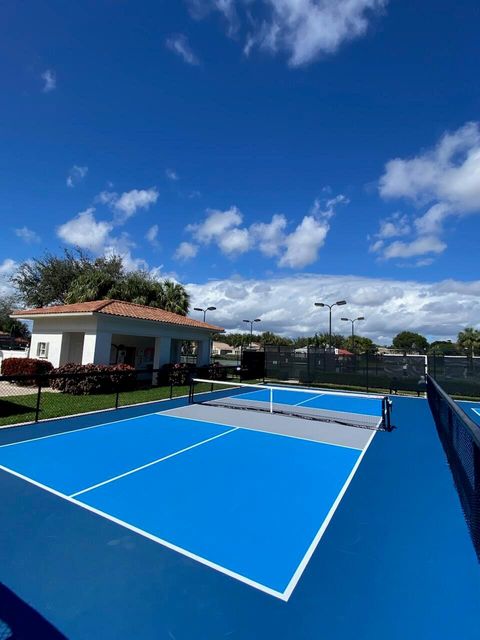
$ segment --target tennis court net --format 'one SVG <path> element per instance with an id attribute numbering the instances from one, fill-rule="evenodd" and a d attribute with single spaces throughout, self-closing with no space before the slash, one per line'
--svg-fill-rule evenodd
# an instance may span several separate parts
<path id="1" fill-rule="evenodd" d="M 291 387 L 261 385 L 207 380 L 195 378 L 191 381 L 189 403 L 203 404 L 231 409 L 248 410 L 334 423 L 349 426 L 391 431 L 391 401 L 386 397 L 362 394 L 352 394 Z M 209 391 L 205 391 L 205 383 L 210 385 Z"/>
<path id="2" fill-rule="evenodd" d="M 480 560 L 480 428 L 438 384 L 433 378 L 427 375 L 427 395 L 429 403 L 436 425 L 454 480 L 478 559 Z"/>

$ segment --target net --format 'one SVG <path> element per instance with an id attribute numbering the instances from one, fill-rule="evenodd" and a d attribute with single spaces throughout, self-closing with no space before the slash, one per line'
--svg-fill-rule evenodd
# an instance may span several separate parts
<path id="1" fill-rule="evenodd" d="M 429 403 L 436 425 L 454 480 L 478 559 L 480 560 L 480 428 L 445 392 L 429 375 L 427 381 L 427 395 Z"/>
<path id="2" fill-rule="evenodd" d="M 386 397 L 371 395 L 320 391 L 311 389 L 213 381 L 195 378 L 191 382 L 189 402 L 196 404 L 204 404 L 231 409 L 249 410 L 335 423 L 349 426 L 391 431 L 391 401 Z M 209 383 L 209 390 L 205 391 L 205 383 Z"/>

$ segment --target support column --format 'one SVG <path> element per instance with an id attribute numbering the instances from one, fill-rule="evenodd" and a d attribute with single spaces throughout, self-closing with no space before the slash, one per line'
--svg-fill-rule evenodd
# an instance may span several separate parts
<path id="1" fill-rule="evenodd" d="M 153 362 L 153 369 L 155 370 L 161 368 L 162 366 L 171 362 L 171 338 L 163 337 L 155 337 L 155 344 Z M 154 373 L 152 378 L 152 382 L 154 385 L 157 384 L 158 375 Z"/>
<path id="2" fill-rule="evenodd" d="M 211 337 L 203 340 L 198 341 L 197 358 L 197 366 L 205 366 L 210 364 L 211 346 Z"/>
<path id="3" fill-rule="evenodd" d="M 110 364 L 110 357 L 112 334 L 104 332 L 98 332 L 96 333 L 85 333 L 83 346 L 82 359 L 82 364 L 88 364 L 92 363 L 97 364 Z"/>

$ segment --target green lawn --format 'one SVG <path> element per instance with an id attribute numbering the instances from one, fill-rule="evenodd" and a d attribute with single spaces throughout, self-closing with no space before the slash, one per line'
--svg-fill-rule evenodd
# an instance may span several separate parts
<path id="1" fill-rule="evenodd" d="M 78 396 L 48 391 L 42 391 L 39 418 L 42 420 L 101 410 L 115 408 L 115 394 L 105 394 Z M 34 421 L 37 394 L 27 395 L 0 397 L 0 426 L 10 425 Z M 170 398 L 170 386 L 124 392 L 120 392 L 119 397 L 119 407 L 166 399 Z M 176 397 L 188 395 L 189 386 L 174 386 L 172 397 Z M 204 384 L 196 386 L 197 391 L 210 391 L 210 385 Z"/>

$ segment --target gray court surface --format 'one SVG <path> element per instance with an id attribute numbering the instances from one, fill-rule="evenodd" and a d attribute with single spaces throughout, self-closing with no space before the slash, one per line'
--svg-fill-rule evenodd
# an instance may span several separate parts
<path id="1" fill-rule="evenodd" d="M 337 445 L 363 450 L 374 432 L 372 430 L 326 422 L 307 420 L 301 418 L 251 411 L 244 411 L 217 406 L 205 405 L 189 405 L 164 412 L 163 415 L 170 415 L 255 430 L 263 431 Z"/>

